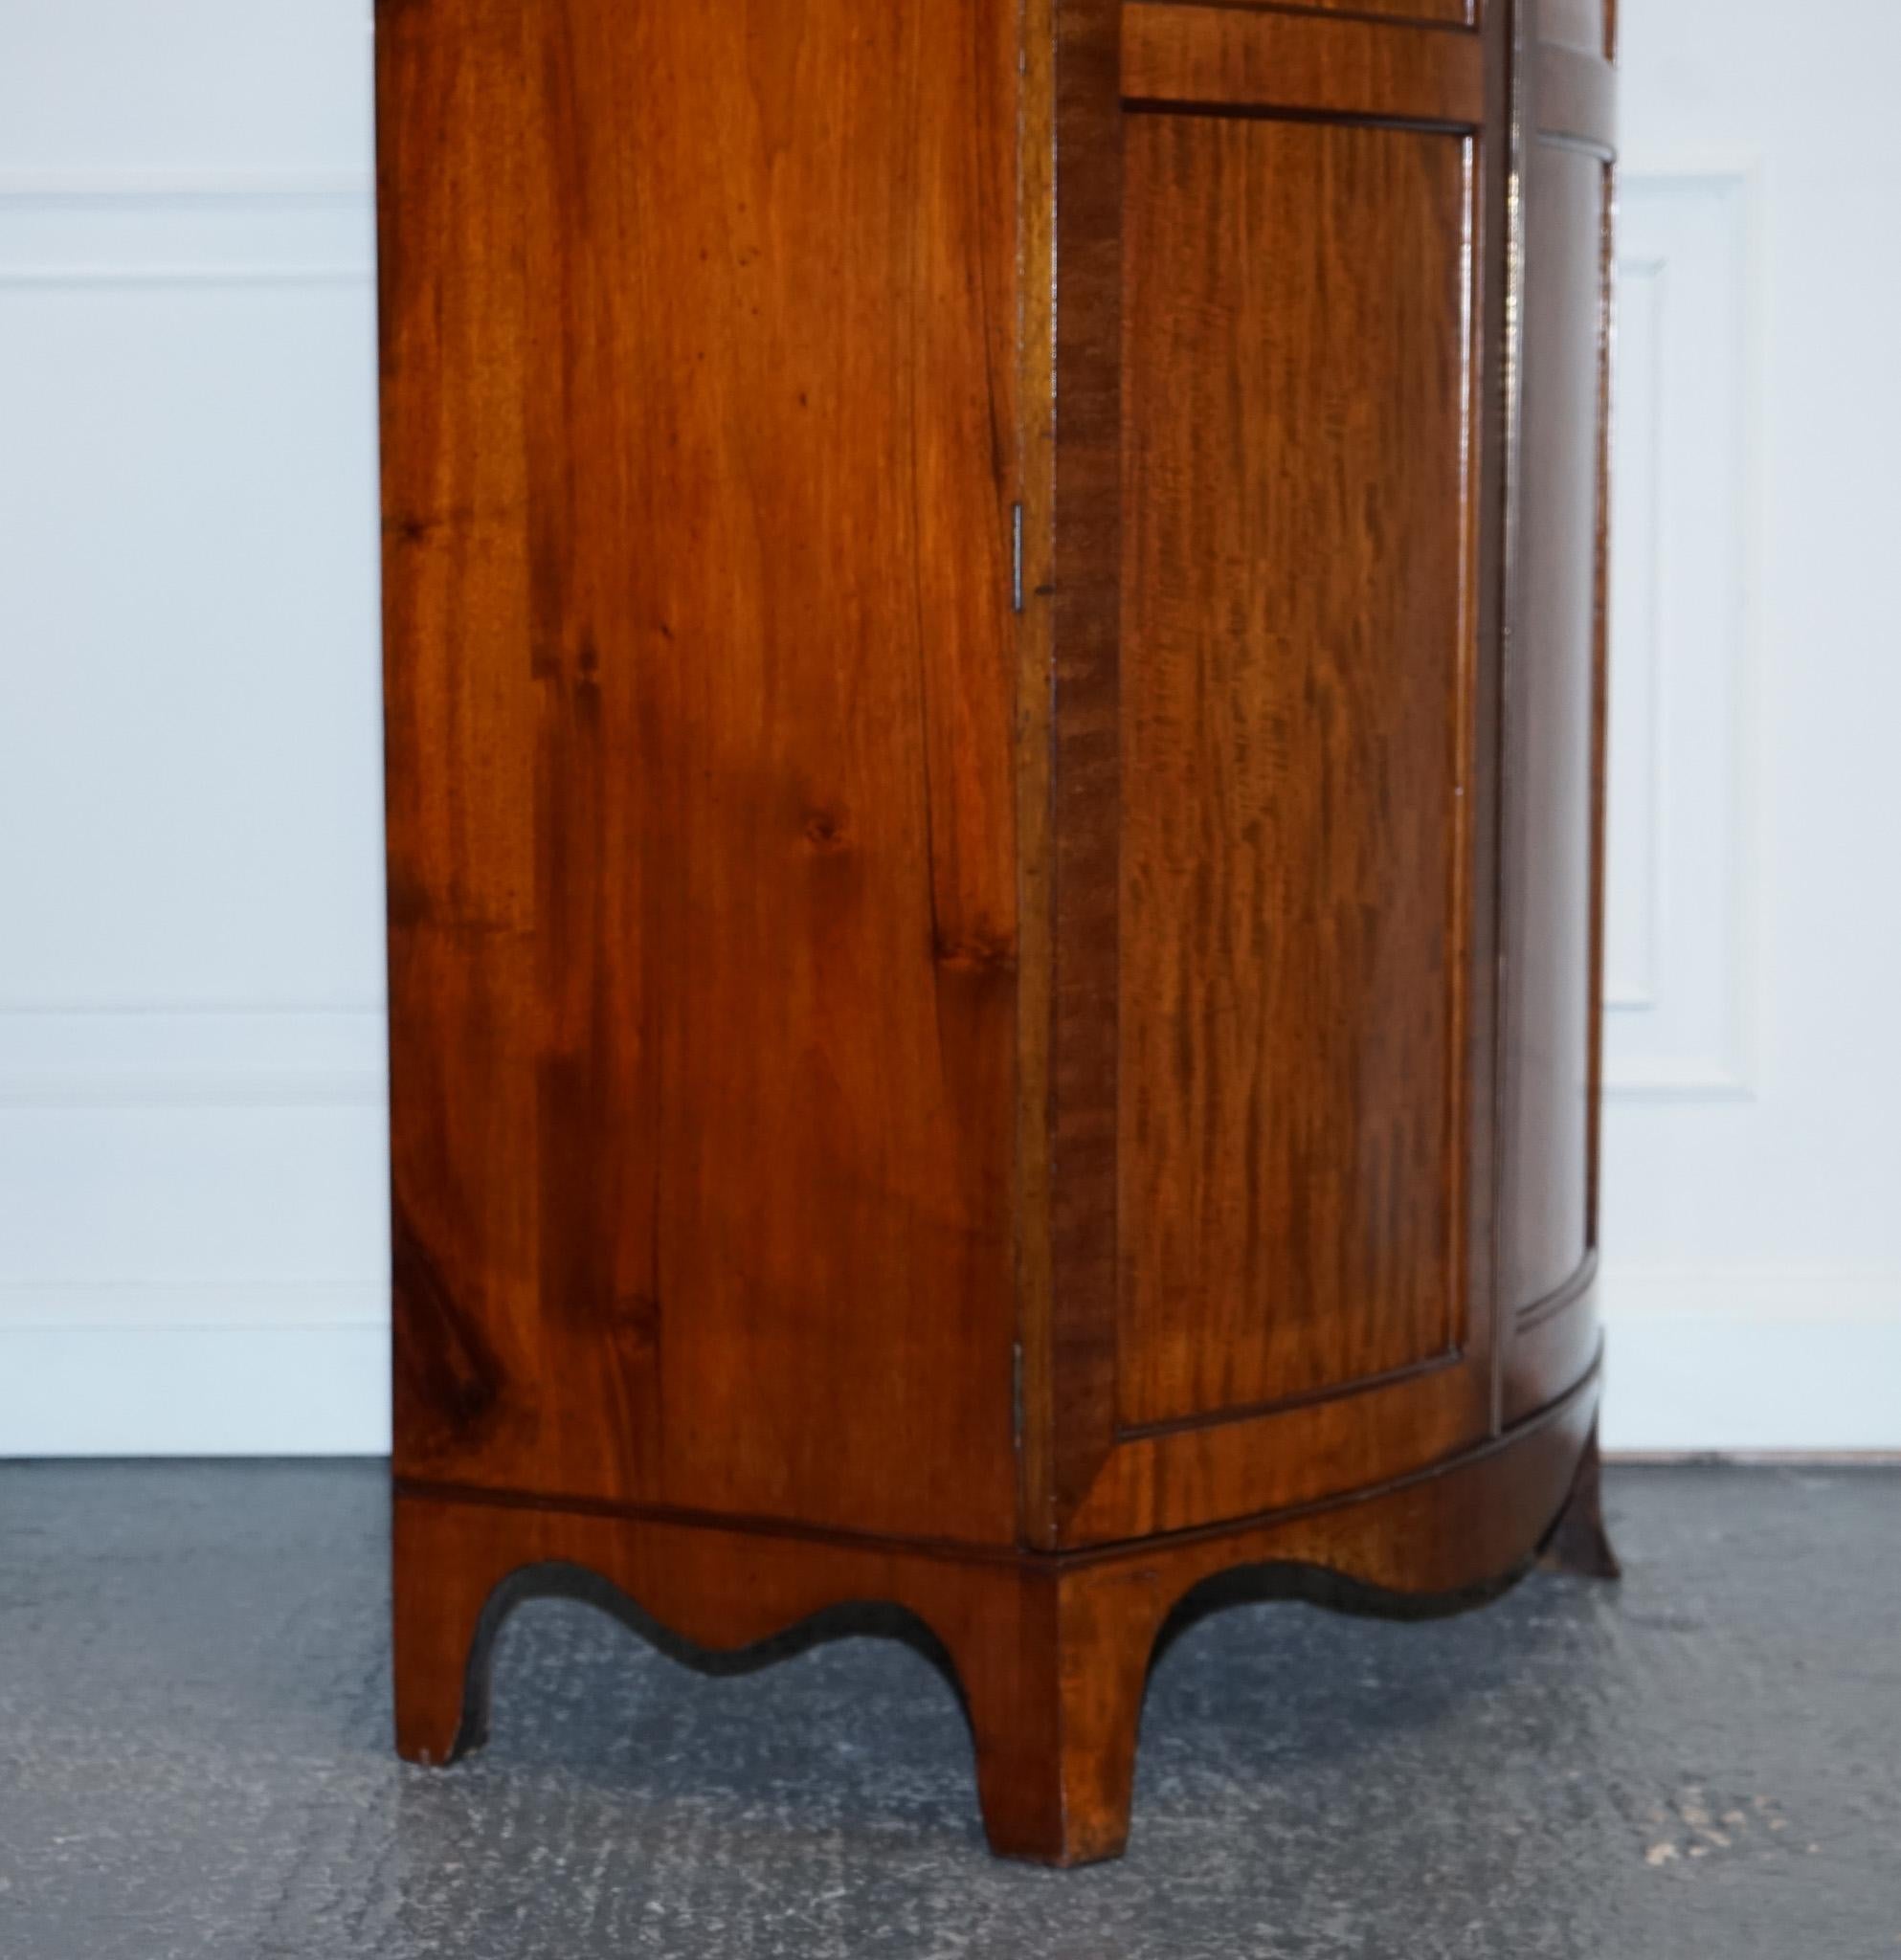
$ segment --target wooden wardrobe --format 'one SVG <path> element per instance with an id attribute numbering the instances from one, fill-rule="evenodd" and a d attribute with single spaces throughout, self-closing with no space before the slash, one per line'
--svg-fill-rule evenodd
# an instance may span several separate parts
<path id="1" fill-rule="evenodd" d="M 694 1642 L 739 1647 L 841 1601 L 897 1601 L 949 1650 L 968 1700 L 985 1823 L 998 1852 L 1078 1862 L 1122 1847 L 1145 1671 L 1162 1621 L 1200 1581 L 1244 1564 L 1352 1605 L 1487 1590 L 1552 1543 L 1575 1566 L 1608 1558 L 1596 1524 L 1596 1177 L 1614 22 L 1606 0 L 381 0 L 377 12 L 395 1323 L 395 1665 L 400 1748 L 436 1763 L 481 1739 L 494 1625 L 521 1595 L 593 1574 Z"/>

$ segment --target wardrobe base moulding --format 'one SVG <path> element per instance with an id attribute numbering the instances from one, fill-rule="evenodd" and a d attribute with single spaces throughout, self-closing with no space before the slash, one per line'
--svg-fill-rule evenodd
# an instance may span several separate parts
<path id="1" fill-rule="evenodd" d="M 1203 1584 L 1248 1575 L 1251 1596 L 1300 1596 L 1348 1610 L 1415 1616 L 1479 1604 L 1522 1574 L 1534 1546 L 1548 1567 L 1602 1576 L 1593 1381 L 1485 1449 L 1353 1502 L 1143 1543 L 1063 1555 L 879 1542 L 754 1522 L 633 1511 L 400 1482 L 395 1491 L 396 1731 L 399 1753 L 417 1764 L 447 1764 L 487 1741 L 493 1642 L 510 1610 L 536 1595 L 584 1596 L 612 1611 L 620 1599 L 700 1649 L 727 1654 L 771 1639 L 833 1608 L 892 1603 L 913 1615 L 950 1659 L 971 1723 L 985 1831 L 996 1853 L 1067 1866 L 1118 1856 L 1129 1837 L 1134 1753 L 1151 1656 L 1169 1615 Z"/>

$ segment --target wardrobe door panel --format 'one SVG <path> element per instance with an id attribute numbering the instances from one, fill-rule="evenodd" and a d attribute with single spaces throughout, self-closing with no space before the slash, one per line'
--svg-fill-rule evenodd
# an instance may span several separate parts
<path id="1" fill-rule="evenodd" d="M 1032 1476 L 1045 1543 L 1096 1544 L 1318 1501 L 1419 1470 L 1487 1436 L 1493 1418 L 1492 1258 L 1497 669 L 1504 475 L 1495 346 L 1503 345 L 1507 50 L 1502 9 L 1477 33 L 1364 14 L 1137 3 L 1108 22 L 1080 6 L 1060 89 L 1054 746 L 1051 1328 L 1047 1356 L 1027 1353 Z M 1116 569 L 1115 608 L 1099 612 L 1090 580 L 1105 562 Z M 1048 1474 L 1038 1468 L 1040 1392 L 1048 1381 Z"/>
<path id="2" fill-rule="evenodd" d="M 1012 1404 L 1017 887 L 1012 565 L 1020 21 L 1015 0 L 832 0 L 708 8 L 593 0 L 410 0 L 379 23 L 383 122 L 392 1020 L 399 1470 L 409 1477 L 996 1543 L 1017 1534 Z"/>
<path id="3" fill-rule="evenodd" d="M 1425 1365 L 1456 1348 L 1464 1328 L 1460 1215 L 1464 729 L 1471 649 L 1465 438 L 1471 145 L 1442 131 L 1146 114 L 1127 127 L 1122 705 L 1121 1162 L 1121 1418 L 1139 1427 L 1305 1397 Z"/>

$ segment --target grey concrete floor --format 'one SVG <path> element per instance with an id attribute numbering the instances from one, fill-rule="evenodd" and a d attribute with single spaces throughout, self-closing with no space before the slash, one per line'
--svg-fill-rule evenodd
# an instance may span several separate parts
<path id="1" fill-rule="evenodd" d="M 1591 1956 L 1591 1960 L 1819 1960 L 1901 1953 L 1901 1474 L 1868 1470 L 1613 1469 L 1606 1506 L 1628 1573 L 1621 1589 L 1537 1574 L 1485 1612 L 1419 1625 L 1342 1618 L 1291 1603 L 1235 1606 L 1196 1622 L 1159 1661 L 1146 1708 L 1133 1843 L 1124 1863 L 1063 1874 L 995 1863 L 982 1847 L 960 1709 L 925 1657 L 895 1640 L 847 1637 L 726 1679 L 690 1671 L 587 1605 L 541 1600 L 520 1611 L 499 1641 L 495 1739 L 483 1755 L 443 1772 L 402 1767 L 389 1748 L 385 1484 L 380 1465 L 0 1465 L 0 1960 L 277 1960 L 277 1956 L 569 1960 L 603 1955 L 1202 1960 L 1200 1956 Z"/>

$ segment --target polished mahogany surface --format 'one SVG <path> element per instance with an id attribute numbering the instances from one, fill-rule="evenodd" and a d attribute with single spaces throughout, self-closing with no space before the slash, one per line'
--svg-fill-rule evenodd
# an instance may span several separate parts
<path id="1" fill-rule="evenodd" d="M 1125 1243 L 1118 1414 L 1133 1428 L 1270 1403 L 1426 1364 L 1464 1336 L 1459 1215 L 1461 972 L 1447 973 L 1466 894 L 1464 711 L 1475 649 L 1468 602 L 1466 300 L 1472 189 L 1467 143 L 1416 130 L 1169 114 L 1134 118 L 1126 135 L 1126 428 L 1122 679 L 1121 1190 Z M 1269 269 L 1297 239 L 1308 309 L 1293 309 Z"/>
<path id="2" fill-rule="evenodd" d="M 1510 54 L 1505 9 L 1472 33 L 1366 18 L 1139 1 L 1068 15 L 1087 59 L 1089 21 L 1116 43 L 1117 95 L 1059 96 L 1058 221 L 1065 158 L 1120 179 L 1067 255 L 1117 275 L 1058 307 L 1056 553 L 1079 522 L 1121 568 L 1112 612 L 1058 588 L 1051 741 L 1054 768 L 1053 1234 L 1047 1346 L 1028 1323 L 1031 1443 L 1051 1467 L 1032 1480 L 1031 1533 L 1050 1545 L 1107 1542 L 1325 1498 L 1441 1459 L 1491 1432 L 1499 1364 L 1493 1260 L 1501 625 L 1508 454 L 1500 402 L 1508 370 Z M 1113 351 L 1121 386 L 1097 403 L 1102 349 Z"/>
<path id="3" fill-rule="evenodd" d="M 696 1639 L 729 1646 L 842 1598 L 895 1598 L 939 1632 L 969 1691 L 993 1842 L 1062 1861 L 1121 1843 L 1144 1669 L 1161 1617 L 1191 1585 L 1239 1562 L 1303 1562 L 1392 1593 L 1437 1594 L 1509 1578 L 1571 1504 L 1565 1546 L 1591 1542 L 1598 964 L 1613 21 L 1591 0 L 1191 5 L 1172 0 L 380 0 L 378 37 L 396 1391 L 398 1727 L 405 1751 L 436 1760 L 479 1739 L 481 1657 L 505 1605 L 566 1565 L 587 1566 Z"/>
<path id="4" fill-rule="evenodd" d="M 1011 474 L 1015 467 L 1017 10 L 1013 0 L 960 0 L 958 7 L 608 5 L 602 0 L 404 0 L 380 14 L 398 1472 L 470 1484 L 660 1503 L 1001 1544 L 1017 1534 L 1012 1417 L 1015 873 Z"/>

